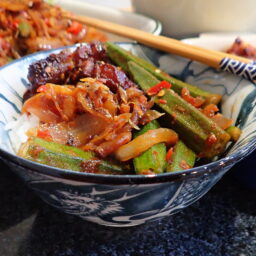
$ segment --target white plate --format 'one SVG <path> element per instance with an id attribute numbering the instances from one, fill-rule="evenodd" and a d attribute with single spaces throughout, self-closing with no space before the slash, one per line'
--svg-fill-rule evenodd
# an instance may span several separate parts
<path id="1" fill-rule="evenodd" d="M 150 18 L 142 15 L 124 11 L 116 9 L 103 6 L 91 4 L 80 0 L 55 0 L 51 1 L 67 10 L 77 14 L 96 18 L 128 26 L 142 30 L 156 35 L 160 34 L 162 30 L 162 26 L 160 22 Z M 130 41 L 126 38 L 121 37 L 111 34 L 107 33 L 109 41 Z"/>
<path id="2" fill-rule="evenodd" d="M 199 35 L 199 37 L 192 38 L 188 38 L 183 40 L 182 41 L 188 44 L 194 45 L 210 49 L 221 51 L 226 51 L 232 44 L 237 37 L 238 37 L 247 42 L 251 44 L 256 46 L 256 34 L 254 33 L 204 33 Z"/>

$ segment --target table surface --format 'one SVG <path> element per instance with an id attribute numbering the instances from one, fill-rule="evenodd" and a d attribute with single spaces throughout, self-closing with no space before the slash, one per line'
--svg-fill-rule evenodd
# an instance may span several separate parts
<path id="1" fill-rule="evenodd" d="M 106 256 L 144 256 L 148 255 L 155 256 L 167 255 L 176 256 L 256 256 L 256 216 L 255 191 L 251 191 L 241 186 L 232 176 L 232 171 L 221 180 L 215 187 L 196 203 L 175 215 L 153 223 L 137 227 L 123 229 L 102 227 L 82 220 L 76 217 L 62 213 L 47 205 L 38 198 L 4 164 L 0 162 L 0 256 Z M 124 8 L 130 8 L 130 0 L 107 0 L 86 0 L 91 2 Z"/>
<path id="2" fill-rule="evenodd" d="M 33 192 L 24 185 L 20 179 L 9 170 L 7 166 L 1 163 L 0 170 L 0 256 L 7 256 L 117 256 L 143 256 L 147 255 L 156 256 L 166 255 L 177 256 L 256 256 L 256 218 L 255 193 L 241 186 L 232 176 L 232 171 L 227 175 L 209 192 L 200 200 L 181 212 L 153 223 L 131 228 L 109 228 L 100 226 L 84 221 L 77 217 L 65 214 L 49 206 L 35 196 Z"/>

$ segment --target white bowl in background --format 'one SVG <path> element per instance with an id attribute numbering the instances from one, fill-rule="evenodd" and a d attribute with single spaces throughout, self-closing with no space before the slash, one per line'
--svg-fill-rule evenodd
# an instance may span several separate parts
<path id="1" fill-rule="evenodd" d="M 256 11 L 255 4 L 255 0 L 246 0 L 242 1 L 238 0 L 216 0 L 212 1 L 204 0 L 157 0 L 159 1 L 151 0 L 132 0 L 133 6 L 136 12 L 147 15 L 159 20 L 163 25 L 163 32 L 164 34 L 176 37 L 182 37 L 203 32 L 214 32 L 218 31 L 223 32 L 238 32 L 255 31 Z"/>

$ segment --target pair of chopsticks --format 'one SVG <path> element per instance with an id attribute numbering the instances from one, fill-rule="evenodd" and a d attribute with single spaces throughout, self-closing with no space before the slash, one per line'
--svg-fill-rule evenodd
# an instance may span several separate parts
<path id="1" fill-rule="evenodd" d="M 114 34 L 132 39 L 138 42 L 151 47 L 155 48 L 202 63 L 217 69 L 230 72 L 243 77 L 256 83 L 256 65 L 253 65 L 249 59 L 217 51 L 190 45 L 175 39 L 163 36 L 157 36 L 150 33 L 126 26 L 85 16 L 79 16 L 64 12 L 63 17 L 71 19 L 77 21 L 86 25 L 94 27 Z"/>

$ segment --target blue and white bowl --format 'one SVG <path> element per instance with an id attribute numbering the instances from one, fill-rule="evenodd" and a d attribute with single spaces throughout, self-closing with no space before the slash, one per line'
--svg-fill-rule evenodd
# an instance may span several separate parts
<path id="1" fill-rule="evenodd" d="M 244 41 L 256 47 L 256 33 L 245 33 L 205 33 L 201 34 L 197 37 L 184 39 L 183 41 L 188 44 L 202 47 L 219 51 L 226 51 L 233 43 L 238 37 Z M 256 189 L 256 166 L 255 168 L 256 150 L 255 152 L 249 156 L 246 160 L 239 163 L 233 170 L 235 176 L 239 182 L 251 189 Z M 253 107 L 254 102 L 250 100 L 251 107 Z M 253 100 L 254 96 L 252 94 L 252 100 Z"/>
<path id="2" fill-rule="evenodd" d="M 189 170 L 162 174 L 155 176 L 132 175 L 116 176 L 76 172 L 43 165 L 23 159 L 15 155 L 10 139 L 10 135 L 5 128 L 6 124 L 14 120 L 19 116 L 22 103 L 22 97 L 28 86 L 27 73 L 28 67 L 31 63 L 59 50 L 37 53 L 14 62 L 0 69 L 0 155 L 3 161 L 7 163 L 13 171 L 19 175 L 42 199 L 51 205 L 67 213 L 76 215 L 86 220 L 103 225 L 120 227 L 140 225 L 175 213 L 186 207 L 200 198 L 234 165 L 253 151 L 256 144 L 256 109 L 255 102 L 256 90 L 253 83 L 226 73 L 221 73 L 206 66 L 196 63 L 137 44 L 122 43 L 121 46 L 132 51 L 137 55 L 151 61 L 162 69 L 180 78 L 210 91 L 224 95 L 221 108 L 224 115 L 235 120 L 237 125 L 242 129 L 243 133 L 238 142 L 228 148 L 224 157 L 214 162 L 198 167 Z"/>

